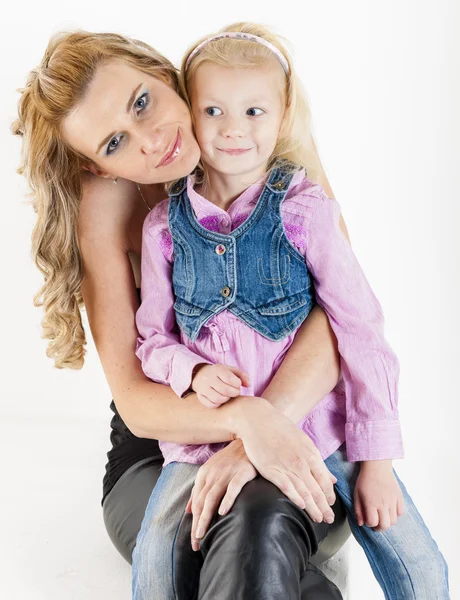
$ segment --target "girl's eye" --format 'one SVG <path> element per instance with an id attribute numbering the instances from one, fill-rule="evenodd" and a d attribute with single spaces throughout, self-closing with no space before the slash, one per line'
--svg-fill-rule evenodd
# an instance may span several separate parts
<path id="1" fill-rule="evenodd" d="M 120 136 L 114 137 L 111 139 L 107 146 L 106 154 L 108 155 L 113 154 L 113 153 L 119 146 L 121 142 L 123 136 L 121 134 Z"/>
<path id="2" fill-rule="evenodd" d="M 148 92 L 144 92 L 140 97 L 138 97 L 134 104 L 134 108 L 137 114 L 141 112 L 149 105 L 150 101 L 150 97 Z"/>
<path id="3" fill-rule="evenodd" d="M 254 107 L 252 107 L 247 110 L 247 114 L 250 116 L 258 116 L 264 113 L 263 109 L 258 108 Z"/>
<path id="4" fill-rule="evenodd" d="M 219 116 L 223 113 L 222 112 L 219 108 L 215 107 L 209 107 L 206 109 L 206 113 L 210 116 Z"/>

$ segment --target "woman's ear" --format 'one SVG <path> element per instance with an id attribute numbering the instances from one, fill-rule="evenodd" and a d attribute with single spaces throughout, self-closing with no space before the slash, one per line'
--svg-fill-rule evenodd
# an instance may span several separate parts
<path id="1" fill-rule="evenodd" d="M 110 178 L 111 176 L 109 173 L 100 169 L 94 164 L 87 164 L 89 165 L 84 165 L 82 168 L 87 171 L 99 177 L 106 178 Z"/>

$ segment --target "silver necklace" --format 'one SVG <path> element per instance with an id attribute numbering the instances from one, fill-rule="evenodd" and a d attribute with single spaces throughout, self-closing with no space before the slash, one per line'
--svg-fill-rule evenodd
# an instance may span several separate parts
<path id="1" fill-rule="evenodd" d="M 139 183 L 136 184 L 136 185 L 142 199 L 150 212 L 151 208 L 147 202 L 141 190 Z"/>

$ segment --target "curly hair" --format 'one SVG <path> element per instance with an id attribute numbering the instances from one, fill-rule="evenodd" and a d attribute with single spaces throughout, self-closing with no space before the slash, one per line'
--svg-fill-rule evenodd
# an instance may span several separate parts
<path id="1" fill-rule="evenodd" d="M 61 133 L 62 121 L 84 97 L 97 69 L 103 64 L 113 60 L 121 60 L 133 67 L 157 78 L 179 91 L 178 72 L 171 62 L 145 43 L 116 34 L 74 31 L 58 33 L 51 38 L 40 65 L 30 73 L 25 88 L 20 90 L 18 117 L 12 125 L 13 133 L 22 137 L 22 158 L 18 172 L 26 177 L 31 189 L 32 205 L 37 217 L 32 236 L 32 252 L 35 263 L 44 277 L 44 284 L 34 297 L 34 306 L 44 306 L 44 315 L 42 321 L 43 337 L 49 340 L 47 356 L 53 359 L 57 368 L 82 368 L 84 361 L 86 339 L 81 317 L 83 302 L 81 290 L 83 271 L 77 231 L 82 186 L 81 181 L 82 168 L 91 162 L 64 143 Z"/>

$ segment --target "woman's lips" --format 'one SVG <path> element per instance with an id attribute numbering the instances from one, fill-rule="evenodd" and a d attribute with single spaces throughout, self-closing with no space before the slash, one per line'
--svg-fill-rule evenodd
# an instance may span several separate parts
<path id="1" fill-rule="evenodd" d="M 243 149 L 226 149 L 218 148 L 218 150 L 227 154 L 237 156 L 245 153 L 251 150 L 251 148 Z"/>
<path id="2" fill-rule="evenodd" d="M 176 137 L 172 144 L 170 148 L 157 165 L 157 167 L 167 166 L 173 162 L 180 152 L 182 141 L 179 128 Z"/>

